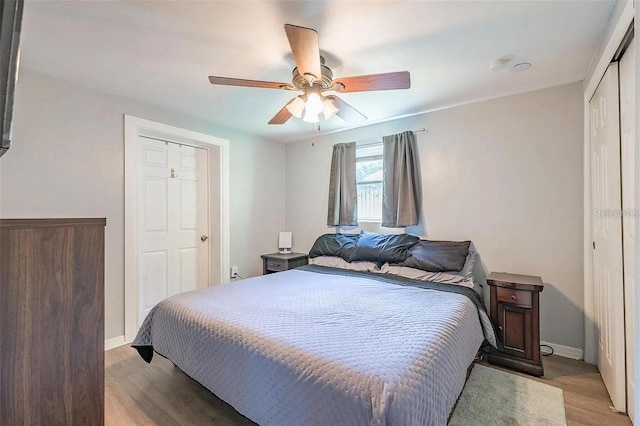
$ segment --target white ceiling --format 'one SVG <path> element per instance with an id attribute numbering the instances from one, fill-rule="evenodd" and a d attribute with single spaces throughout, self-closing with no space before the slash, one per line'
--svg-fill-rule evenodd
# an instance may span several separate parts
<path id="1" fill-rule="evenodd" d="M 294 94 L 276 90 L 213 86 L 208 83 L 207 75 L 289 82 L 294 65 L 282 25 L 286 23 L 315 28 L 320 34 L 320 47 L 336 77 L 406 70 L 411 72 L 412 86 L 409 90 L 344 94 L 340 96 L 370 118 L 365 124 L 452 105 L 542 88 L 582 80 L 604 30 L 615 1 L 503 1 L 439 2 L 361 1 L 308 2 L 234 1 L 189 2 L 179 1 L 55 1 L 27 1 L 24 12 L 21 59 L 23 67 L 105 92 L 134 99 L 207 120 L 222 126 L 284 142 L 308 138 L 316 134 L 309 125 L 294 117 L 282 126 L 270 126 L 266 123 Z M 520 73 L 489 71 L 490 62 L 510 53 L 518 60 L 532 62 L 533 69 Z M 350 126 L 338 117 L 322 123 L 323 132 Z"/>

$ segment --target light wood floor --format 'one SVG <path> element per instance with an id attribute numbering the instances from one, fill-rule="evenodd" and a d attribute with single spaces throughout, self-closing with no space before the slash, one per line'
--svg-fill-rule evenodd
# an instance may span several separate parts
<path id="1" fill-rule="evenodd" d="M 169 361 L 155 354 L 152 364 L 147 364 L 138 356 L 136 351 L 127 345 L 106 351 L 105 400 L 106 407 L 105 420 L 106 426 L 147 425 L 249 425 L 253 424 L 196 382 L 184 374 Z M 607 426 L 632 425 L 628 417 L 614 412 L 609 408 L 611 403 L 601 378 L 595 367 L 585 363 L 555 356 L 544 357 L 545 377 L 539 381 L 564 389 L 564 394 L 568 425 L 600 425 Z"/>
<path id="2" fill-rule="evenodd" d="M 543 357 L 543 361 L 545 376 L 539 379 L 525 374 L 517 373 L 522 376 L 536 380 L 563 389 L 568 426 L 586 425 L 593 426 L 597 425 L 608 426 L 632 426 L 629 416 L 615 412 L 610 408 L 612 404 L 602 379 L 596 367 L 584 362 L 552 355 L 548 357 Z M 499 368 L 503 370 L 512 372 L 512 370 Z"/>

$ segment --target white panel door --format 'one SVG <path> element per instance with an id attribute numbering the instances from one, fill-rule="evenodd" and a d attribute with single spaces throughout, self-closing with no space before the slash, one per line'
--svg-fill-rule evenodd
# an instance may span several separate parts
<path id="1" fill-rule="evenodd" d="M 207 150 L 139 137 L 140 160 L 139 175 L 139 287 L 139 326 L 155 304 L 168 297 L 183 292 L 206 287 L 209 281 L 208 186 Z"/>
<path id="2" fill-rule="evenodd" d="M 622 184 L 623 234 L 624 287 L 625 309 L 625 318 L 627 381 L 627 411 L 632 421 L 634 416 L 634 396 L 635 392 L 634 371 L 634 355 L 635 329 L 634 325 L 635 275 L 635 217 L 634 212 L 635 204 L 634 200 L 635 196 L 635 161 L 636 157 L 635 148 L 635 57 L 635 41 L 632 41 L 619 63 L 620 89 L 621 165 Z"/>
<path id="3" fill-rule="evenodd" d="M 622 242 L 622 220 L 620 216 L 621 202 L 619 109 L 618 96 L 618 67 L 615 63 L 610 65 L 589 104 L 590 117 L 591 183 L 591 194 L 593 213 L 592 225 L 594 294 L 596 311 L 596 324 L 599 345 L 598 358 L 598 367 L 616 410 L 626 412 L 625 357 L 624 308 Z"/>

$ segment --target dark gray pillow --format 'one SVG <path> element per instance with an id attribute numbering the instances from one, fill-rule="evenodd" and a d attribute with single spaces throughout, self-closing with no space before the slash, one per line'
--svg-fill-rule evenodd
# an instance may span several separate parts
<path id="1" fill-rule="evenodd" d="M 469 252 L 470 241 L 435 241 L 421 240 L 409 250 L 410 256 L 399 265 L 419 269 L 430 272 L 459 271 L 464 267 L 465 261 Z"/>
<path id="2" fill-rule="evenodd" d="M 313 258 L 321 256 L 327 256 L 340 257 L 349 262 L 350 253 L 355 249 L 359 234 L 343 234 L 337 233 L 335 234 L 325 234 L 319 237 L 315 242 L 309 253 L 309 257 Z"/>
<path id="3" fill-rule="evenodd" d="M 367 261 L 383 263 L 399 263 L 405 260 L 409 255 L 408 249 L 414 245 L 419 241 L 419 237 L 412 235 L 405 234 L 399 235 L 389 235 L 363 232 L 358 239 L 355 248 L 351 253 L 349 261 Z"/>

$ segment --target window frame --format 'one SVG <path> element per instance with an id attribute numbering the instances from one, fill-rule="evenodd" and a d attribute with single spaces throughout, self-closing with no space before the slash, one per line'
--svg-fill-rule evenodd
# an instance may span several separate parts
<path id="1" fill-rule="evenodd" d="M 384 158 L 383 154 L 358 157 L 357 153 L 359 148 L 362 148 L 374 146 L 383 146 L 383 142 L 380 138 L 379 140 L 365 142 L 356 144 L 356 169 L 359 162 L 365 162 L 380 161 L 381 165 L 384 166 L 383 162 Z M 369 223 L 375 223 L 380 224 L 382 221 L 382 205 L 380 205 L 380 210 L 377 217 L 362 217 L 358 207 L 358 222 Z M 358 194 L 360 193 L 359 188 L 364 185 L 380 185 L 382 190 L 384 179 L 373 181 L 359 181 L 356 175 L 356 186 Z"/>

